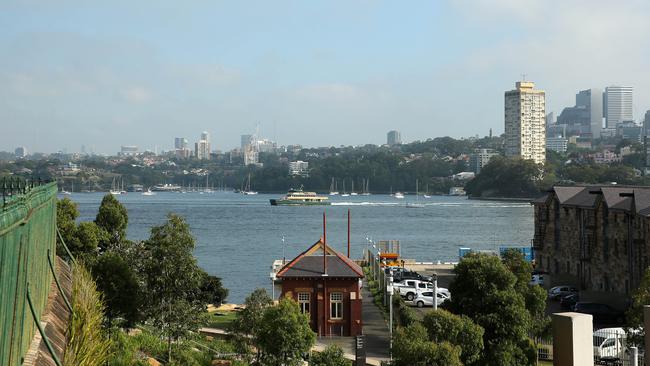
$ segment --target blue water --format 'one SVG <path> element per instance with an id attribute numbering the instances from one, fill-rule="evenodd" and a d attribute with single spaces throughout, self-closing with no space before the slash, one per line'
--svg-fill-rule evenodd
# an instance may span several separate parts
<path id="1" fill-rule="evenodd" d="M 420 198 L 423 208 L 406 208 L 406 202 L 415 202 L 414 196 L 399 200 L 387 195 L 331 197 L 332 206 L 270 206 L 269 199 L 279 195 L 244 196 L 232 193 L 216 192 L 211 194 L 187 193 L 159 193 L 153 196 L 143 196 L 138 193 L 116 196 L 127 208 L 129 215 L 128 237 L 132 240 L 147 239 L 151 225 L 161 225 L 170 211 L 186 218 L 196 239 L 195 254 L 201 267 L 211 274 L 222 277 L 224 284 L 230 291 L 228 302 L 240 302 L 257 287 L 270 288 L 270 267 L 273 260 L 282 258 L 284 248 L 286 257 L 290 259 L 318 240 L 322 234 L 322 213 L 326 210 L 328 244 L 341 252 L 346 253 L 346 217 L 348 208 L 352 213 L 352 257 L 360 258 L 368 236 L 374 240 L 400 240 L 403 257 L 426 261 L 457 261 L 458 247 L 468 247 L 476 249 L 492 249 L 504 245 L 528 246 L 533 235 L 533 209 L 528 203 L 476 201 L 460 197 L 434 196 L 428 199 Z M 76 193 L 70 196 L 79 206 L 81 220 L 93 221 L 104 193 Z"/>

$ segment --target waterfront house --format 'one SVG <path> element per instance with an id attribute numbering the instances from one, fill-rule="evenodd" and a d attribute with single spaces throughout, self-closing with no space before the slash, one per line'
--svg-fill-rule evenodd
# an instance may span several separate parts
<path id="1" fill-rule="evenodd" d="M 326 244 L 325 240 L 321 238 L 314 244 L 285 265 L 277 273 L 277 278 L 281 283 L 281 295 L 291 298 L 298 302 L 302 312 L 309 315 L 311 328 L 320 336 L 354 336 L 362 334 L 362 317 L 361 286 L 363 275 L 362 268 L 348 257 L 336 251 Z"/>

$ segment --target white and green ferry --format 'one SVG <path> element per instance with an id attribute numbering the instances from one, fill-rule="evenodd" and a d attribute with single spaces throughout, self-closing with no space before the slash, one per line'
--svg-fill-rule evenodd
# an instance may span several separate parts
<path id="1" fill-rule="evenodd" d="M 320 196 L 313 192 L 305 192 L 301 189 L 290 189 L 287 194 L 283 197 L 279 199 L 270 199 L 270 203 L 274 206 L 279 205 L 329 205 L 330 203 L 327 196 Z"/>

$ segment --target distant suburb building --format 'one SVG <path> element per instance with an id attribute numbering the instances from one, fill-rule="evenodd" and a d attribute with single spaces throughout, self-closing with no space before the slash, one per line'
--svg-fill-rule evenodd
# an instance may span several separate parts
<path id="1" fill-rule="evenodd" d="M 552 284 L 577 284 L 582 290 L 629 295 L 638 286 L 650 261 L 650 187 L 596 186 L 559 186 L 553 188 L 547 195 L 534 201 L 535 229 L 533 244 L 535 251 L 536 268 L 547 271 L 552 279 Z"/>
<path id="2" fill-rule="evenodd" d="M 364 276 L 361 268 L 354 261 L 324 244 L 322 238 L 312 246 L 282 267 L 276 275 L 281 282 L 281 296 L 291 298 L 298 302 L 302 312 L 309 315 L 311 328 L 320 336 L 354 336 L 362 334 L 362 316 L 361 281 Z"/>
<path id="3" fill-rule="evenodd" d="M 309 177 L 309 163 L 304 161 L 299 160 L 297 161 L 293 161 L 289 163 L 289 175 L 294 176 Z"/>
<path id="4" fill-rule="evenodd" d="M 518 157 L 528 160 L 532 160 L 536 163 L 543 164 L 546 156 L 545 123 L 546 112 L 545 105 L 545 91 L 534 89 L 534 83 L 529 81 L 516 82 L 516 89 L 505 92 L 505 145 L 507 157 Z"/>
<path id="5" fill-rule="evenodd" d="M 566 138 L 562 137 L 547 137 L 546 140 L 546 149 L 549 150 L 555 151 L 561 153 L 563 153 L 567 151 L 568 144 L 568 140 Z"/>
<path id="6" fill-rule="evenodd" d="M 117 155 L 122 156 L 135 156 L 139 154 L 137 146 L 128 146 L 123 145 L 121 148 L 120 153 Z"/>
<path id="7" fill-rule="evenodd" d="M 396 130 L 392 130 L 387 133 L 387 144 L 390 146 L 399 145 L 402 143 L 401 136 L 400 132 Z"/>
<path id="8" fill-rule="evenodd" d="M 492 149 L 476 149 L 473 154 L 470 155 L 469 163 L 470 165 L 470 170 L 475 173 L 478 174 L 483 167 L 488 164 L 492 157 L 500 155 Z"/>

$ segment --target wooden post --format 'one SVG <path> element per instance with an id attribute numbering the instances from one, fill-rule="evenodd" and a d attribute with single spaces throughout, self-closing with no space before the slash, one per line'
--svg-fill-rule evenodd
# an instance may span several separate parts
<path id="1" fill-rule="evenodd" d="M 347 232 L 347 255 L 349 259 L 350 257 L 350 232 L 351 216 L 350 209 L 348 209 L 348 213 Z"/>
<path id="2" fill-rule="evenodd" d="M 327 249 L 326 232 L 326 215 L 324 211 L 323 213 L 323 275 L 326 276 L 327 274 L 327 266 L 326 253 Z"/>

